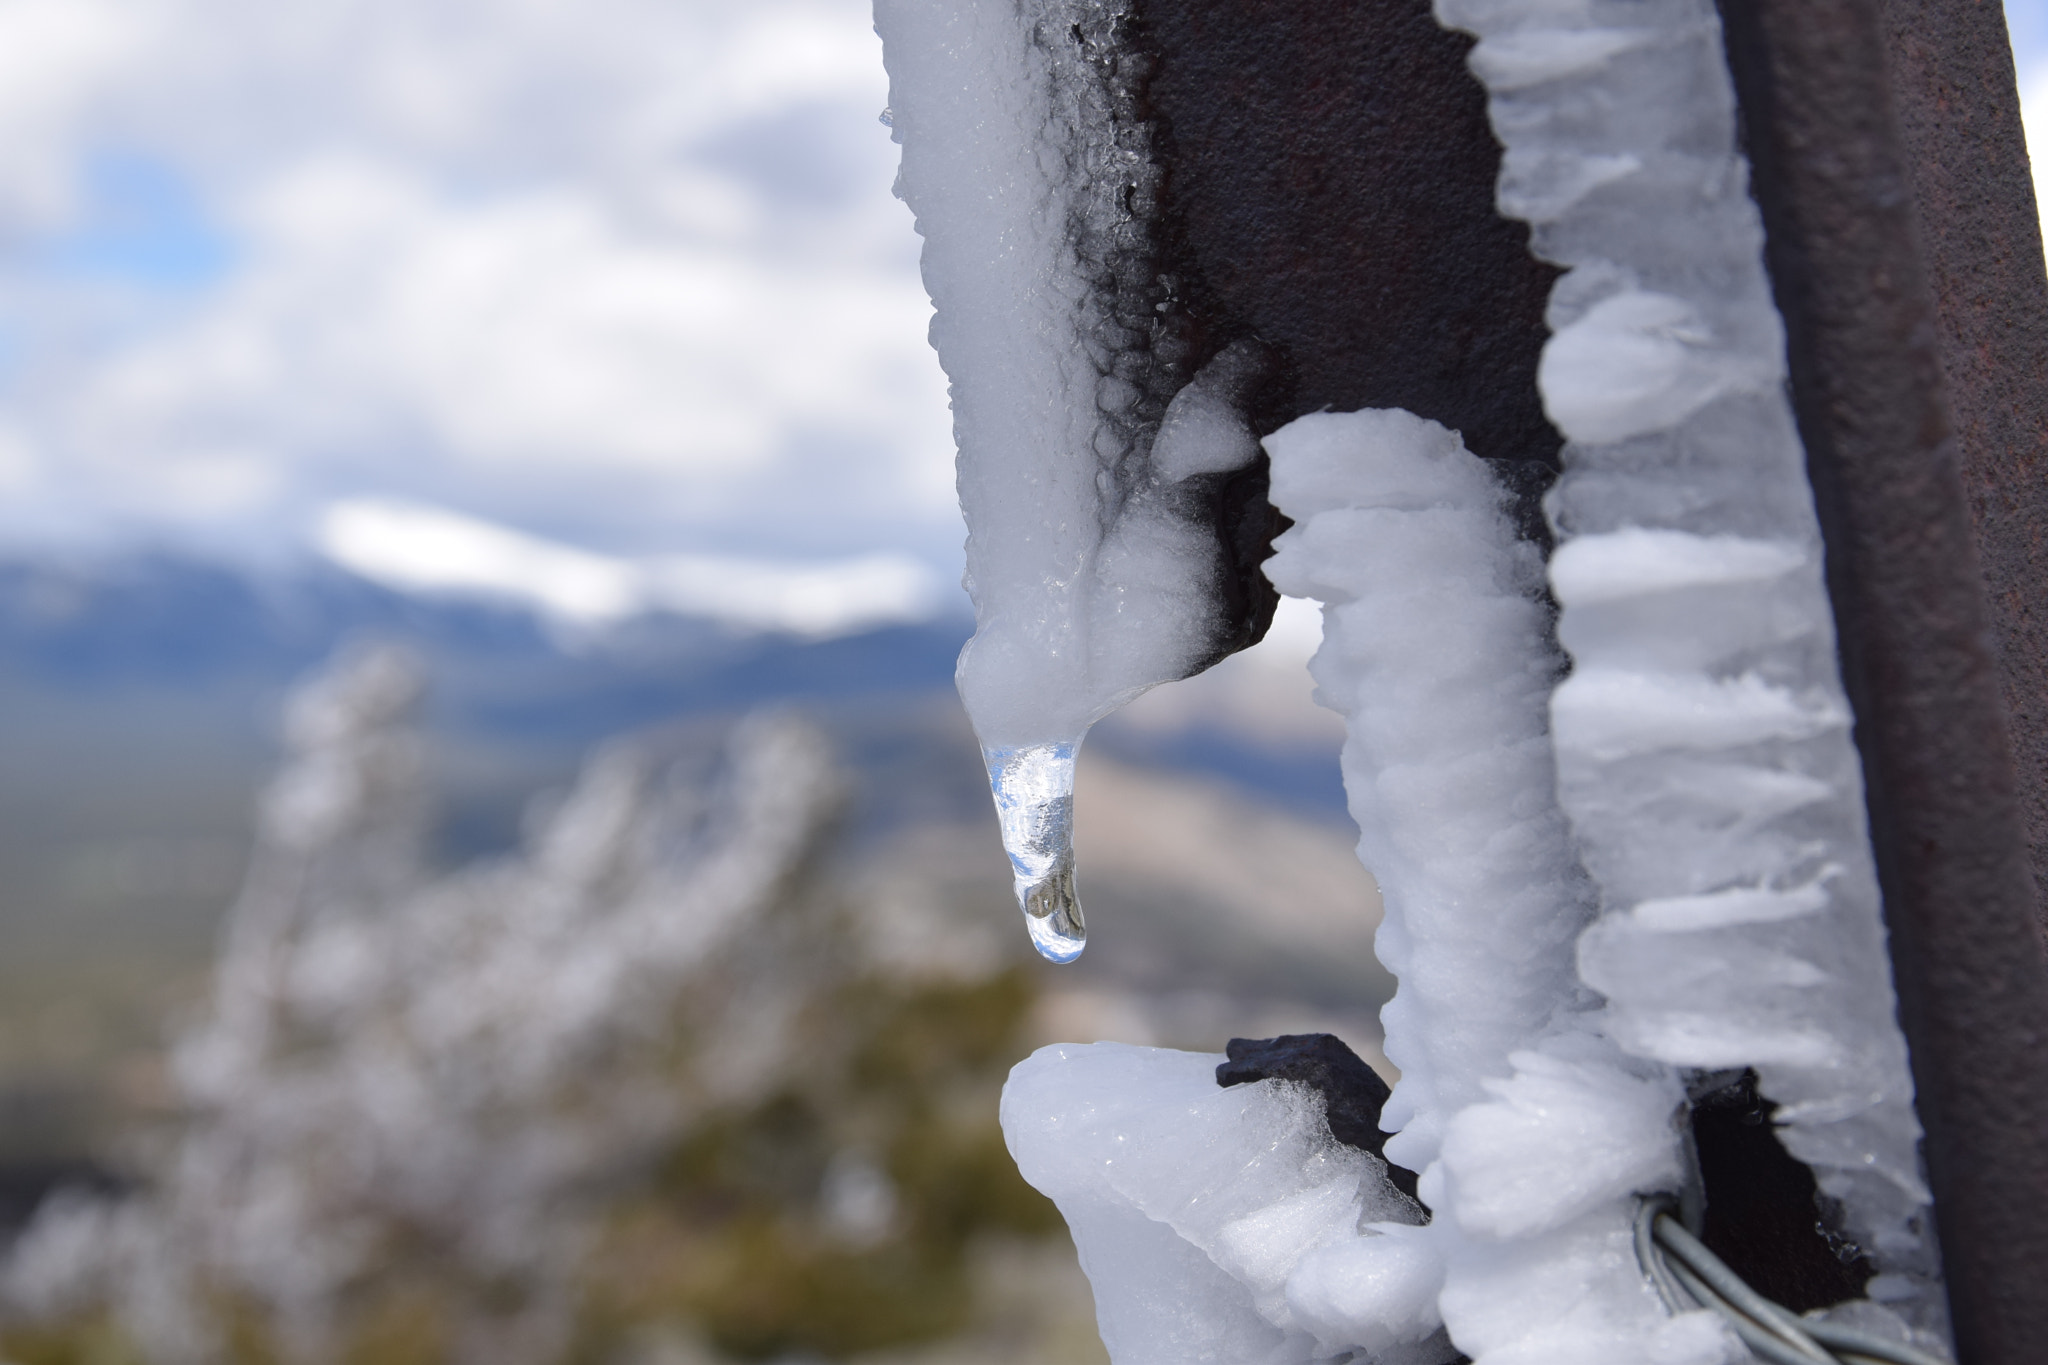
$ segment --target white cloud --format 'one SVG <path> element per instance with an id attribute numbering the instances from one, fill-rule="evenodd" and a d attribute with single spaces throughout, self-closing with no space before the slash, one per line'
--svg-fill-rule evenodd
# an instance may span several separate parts
<path id="1" fill-rule="evenodd" d="M 49 507 L 130 524 L 177 523 L 229 538 L 299 524 L 335 497 L 373 494 L 435 501 L 537 526 L 560 525 L 678 547 L 765 542 L 812 553 L 897 544 L 942 557 L 957 539 L 943 383 L 928 349 L 909 215 L 887 195 L 895 153 L 875 119 L 887 87 L 862 0 L 579 0 L 0 0 L 0 77 L 49 53 L 53 72 L 19 117 L 0 92 L 0 134 L 19 128 L 44 160 L 77 168 L 100 146 L 137 149 L 176 168 L 236 247 L 233 270 L 170 304 L 144 290 L 0 271 L 0 325 L 34 341 L 0 394 L 0 411 L 42 455 L 42 477 L 4 523 L 18 533 Z"/>
<path id="2" fill-rule="evenodd" d="M 344 459 L 363 446 L 422 431 L 439 457 L 480 470 L 529 461 L 588 468 L 636 466 L 690 481 L 761 469 L 787 457 L 791 429 L 806 426 L 863 432 L 879 447 L 901 437 L 931 443 L 931 427 L 904 416 L 943 401 L 924 359 L 922 297 L 887 273 L 771 257 L 718 242 L 628 232 L 591 197 L 554 189 L 460 205 L 375 163 L 353 160 L 311 165 L 264 189 L 246 216 L 253 253 L 248 267 L 189 321 L 116 353 L 79 385 L 77 406 L 100 449 L 132 450 L 149 444 L 175 459 L 179 434 L 199 413 L 252 439 L 314 459 L 324 444 Z"/>
<path id="3" fill-rule="evenodd" d="M 944 558 L 958 542 L 942 381 L 928 349 L 908 214 L 887 195 L 896 154 L 875 119 L 887 89 L 864 0 L 0 0 L 0 244 L 81 213 L 79 172 L 98 148 L 123 148 L 159 159 L 187 178 L 236 248 L 237 267 L 217 283 L 169 302 L 118 282 L 37 275 L 32 252 L 0 266 L 0 411 L 17 450 L 0 535 L 107 524 L 184 526 L 218 540 L 304 526 L 333 498 L 378 494 L 466 507 L 488 517 L 650 548 L 762 544 L 819 554 L 902 544 Z M 2048 54 L 2020 53 L 2031 144 L 2048 146 Z"/>
<path id="4" fill-rule="evenodd" d="M 144 47 L 148 28 L 141 13 L 115 0 L 0 0 L 0 220 L 17 228 L 57 217 L 72 199 L 79 126 L 98 92 L 117 80 Z"/>
<path id="5" fill-rule="evenodd" d="M 40 462 L 31 440 L 17 427 L 10 423 L 0 422 L 0 492 L 16 492 L 33 485 Z"/>

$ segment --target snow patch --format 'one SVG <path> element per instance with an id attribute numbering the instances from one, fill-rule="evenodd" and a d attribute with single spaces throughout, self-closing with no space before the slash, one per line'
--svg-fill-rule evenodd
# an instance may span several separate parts
<path id="1" fill-rule="evenodd" d="M 402 591 L 483 595 L 526 604 L 572 625 L 606 626 L 646 612 L 667 612 L 708 618 L 742 629 L 779 631 L 817 640 L 935 616 L 940 594 L 933 572 L 909 556 L 888 553 L 810 564 L 722 556 L 670 555 L 635 560 L 602 555 L 445 510 L 389 500 L 359 499 L 330 504 L 317 526 L 316 544 L 334 563 L 371 580 Z"/>

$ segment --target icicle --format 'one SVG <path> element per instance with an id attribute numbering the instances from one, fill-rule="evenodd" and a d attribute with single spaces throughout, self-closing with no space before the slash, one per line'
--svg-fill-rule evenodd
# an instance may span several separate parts
<path id="1" fill-rule="evenodd" d="M 1013 866 L 1015 891 L 1033 945 L 1048 960 L 1063 964 L 1077 959 L 1086 946 L 1086 926 L 1075 889 L 1072 838 L 1073 779 L 1078 743 L 1058 743 L 1019 747 L 988 747 L 984 751 L 1005 847 Z"/>

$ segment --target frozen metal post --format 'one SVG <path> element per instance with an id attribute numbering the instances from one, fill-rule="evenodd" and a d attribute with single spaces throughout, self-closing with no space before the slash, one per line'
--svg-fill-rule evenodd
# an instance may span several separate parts
<path id="1" fill-rule="evenodd" d="M 2002 12 L 1995 0 L 1723 0 L 1722 11 L 1777 299 L 1788 329 L 1791 386 L 1826 537 L 1830 585 L 1851 695 L 1960 1353 L 1967 1365 L 2020 1365 L 2048 1353 L 2048 971 L 2038 932 L 2048 865 L 2048 295 Z M 1535 404 L 1535 367 L 1552 270 L 1527 255 L 1525 230 L 1492 210 L 1499 155 L 1484 122 L 1483 94 L 1462 68 L 1469 40 L 1438 28 L 1422 0 L 1142 1 L 1130 46 L 1143 57 L 1165 175 L 1161 198 L 1176 291 L 1202 351 L 1254 333 L 1279 351 L 1284 379 L 1262 397 L 1264 430 L 1319 407 L 1401 406 L 1459 429 L 1481 456 L 1552 461 L 1558 443 Z"/>
<path id="2" fill-rule="evenodd" d="M 1083 941 L 1065 848 L 1072 754 L 1089 724 L 1144 686 L 1188 675 L 1260 636 L 1273 600 L 1260 568 L 1285 522 L 1273 579 L 1335 610 L 1318 680 L 1348 719 L 1353 808 L 1388 897 L 1389 955 L 1417 992 L 1390 1012 L 1389 1053 L 1402 1063 L 1389 1150 L 1463 1227 L 1498 1235 L 1484 1258 L 1446 1234 L 1403 1244 L 1444 1276 L 1439 1316 L 1335 1289 L 1315 1319 L 1355 1348 L 1399 1318 L 1482 1356 L 1519 1337 L 1458 1307 L 1499 1264 L 1520 1278 L 1569 1266 L 1622 1317 L 1646 1304 L 1595 1230 L 1632 1226 L 1671 1251 L 1639 1196 L 1683 1192 L 1703 1247 L 1778 1306 L 1804 1312 L 1872 1294 L 1932 1341 L 1942 1330 L 1931 1224 L 1964 1365 L 2048 1361 L 2048 642 L 2048 288 L 1998 0 L 1690 0 L 1563 6 L 1523 0 L 878 0 L 904 168 L 953 395 L 978 628 L 959 675 L 1007 821 L 1023 910 L 1061 961 Z M 1543 765 L 1424 790 L 1384 779 L 1456 759 L 1391 744 L 1442 730 L 1488 759 L 1523 752 Z M 1295 1320 L 1252 1297 L 1179 1299 L 1170 1275 L 1125 1297 L 1271 1337 Z M 1592 1134 L 1621 1151 L 1522 1204 L 1474 1192 L 1577 1155 Z M 1394 830 L 1522 829 L 1515 792 L 1535 814 L 1526 837 L 1408 850 Z M 1552 642 L 1528 544 L 1551 539 L 1537 499 L 1557 470 Z M 1056 1074 L 1071 1056 L 1012 1117 L 1027 1127 L 1075 1097 Z M 1502 1112 L 1584 1119 L 1517 1146 Z M 1811 1358 L 1822 1350 L 1745 1290 L 1752 1308 Z M 1486 883 L 1434 883 L 1514 846 Z M 1484 514 L 1406 537 L 1409 514 Z M 1506 615 L 1473 604 L 1513 583 Z M 1361 1265 L 1396 1250 L 1340 1243 Z M 1527 707 L 1485 710 L 1526 682 Z M 1580 1078 L 1558 1101 L 1543 1071 Z M 1286 1282 L 1315 1298 L 1305 1258 Z"/>
<path id="3" fill-rule="evenodd" d="M 2042 676 L 2048 655 L 2036 604 L 2043 592 L 2042 351 L 2048 337 L 2048 300 L 2001 8 L 1983 0 L 1724 0 L 1723 14 L 1777 299 L 1787 327 L 1791 383 L 1828 550 L 1828 574 L 1865 774 L 1871 823 L 1958 1347 L 1965 1365 L 2020 1365 L 2048 1355 L 2048 974 L 2037 929 L 2040 906 L 2028 847 L 2042 848 Z"/>

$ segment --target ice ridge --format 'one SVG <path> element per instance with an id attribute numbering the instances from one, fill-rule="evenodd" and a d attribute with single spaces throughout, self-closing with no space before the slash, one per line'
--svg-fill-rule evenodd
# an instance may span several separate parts
<path id="1" fill-rule="evenodd" d="M 1548 414 L 1565 436 L 1562 476 L 1547 504 L 1558 543 L 1549 574 L 1572 671 L 1551 700 L 1559 799 L 1600 897 L 1600 917 L 1577 945 L 1580 977 L 1605 999 L 1598 1027 L 1634 1057 L 1685 1071 L 1753 1066 L 1792 1153 L 1812 1167 L 1842 1226 L 1881 1270 L 1867 1292 L 1929 1330 L 1942 1324 L 1904 1043 L 1898 1030 L 1880 909 L 1803 452 L 1786 395 L 1783 330 L 1770 293 L 1716 10 L 1710 0 L 1435 0 L 1439 20 L 1479 38 L 1470 65 L 1489 90 L 1491 122 L 1504 147 L 1498 204 L 1531 225 L 1533 251 L 1568 270 L 1553 290 L 1538 385 Z"/>
<path id="2" fill-rule="evenodd" d="M 1628 1056 L 1598 1029 L 1598 998 L 1578 980 L 1574 945 L 1594 916 L 1596 892 L 1579 862 L 1556 791 L 1549 699 L 1564 663 L 1551 639 L 1540 548 L 1515 532 L 1511 490 L 1448 429 L 1400 410 L 1305 416 L 1269 437 L 1275 501 L 1294 521 L 1267 570 L 1283 591 L 1323 602 L 1324 642 L 1311 666 L 1322 701 L 1347 717 L 1344 772 L 1362 858 L 1380 883 L 1386 913 L 1375 948 L 1401 985 L 1382 1013 L 1387 1054 L 1403 1073 L 1382 1116 L 1388 1159 L 1421 1172 L 1417 1190 L 1436 1218 L 1407 1237 L 1407 1253 L 1428 1265 L 1436 1287 L 1423 1317 L 1475 1360 L 1622 1360 L 1719 1361 L 1730 1342 L 1713 1322 L 1669 1320 L 1633 1271 L 1627 1248 L 1635 1193 L 1679 1187 L 1686 1167 L 1676 1122 L 1684 1092 L 1672 1069 Z M 1324 1320 L 1349 1322 L 1352 1345 L 1371 1351 L 1377 1313 L 1368 1277 L 1327 1277 L 1315 1292 Z"/>

